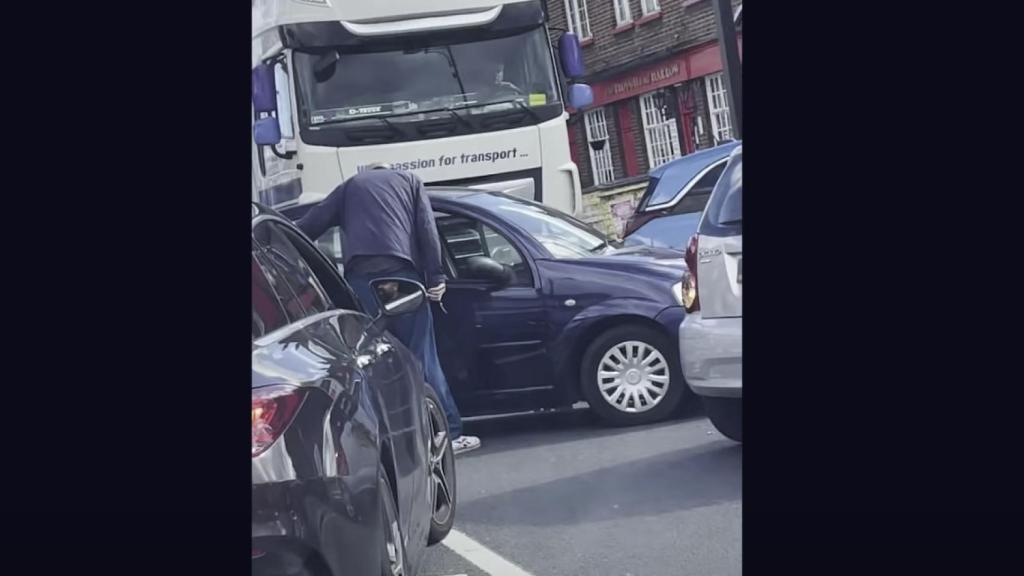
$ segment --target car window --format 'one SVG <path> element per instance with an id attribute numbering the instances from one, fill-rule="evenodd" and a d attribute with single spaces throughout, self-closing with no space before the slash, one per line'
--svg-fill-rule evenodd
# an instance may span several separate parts
<path id="1" fill-rule="evenodd" d="M 357 304 L 358 300 L 354 293 L 342 278 L 342 272 L 340 264 L 335 267 L 330 267 L 331 255 L 318 247 L 319 243 L 315 246 L 309 243 L 308 239 L 297 231 L 289 227 L 281 226 L 282 231 L 299 253 L 327 295 L 331 308 L 361 311 L 361 307 Z"/>
<path id="2" fill-rule="evenodd" d="M 627 245 L 641 244 L 661 248 L 669 248 L 684 251 L 689 238 L 695 233 L 700 219 L 701 212 L 690 212 L 681 214 L 674 214 L 653 219 L 636 230 L 626 238 Z"/>
<path id="3" fill-rule="evenodd" d="M 678 214 L 694 212 L 701 213 L 704 209 L 714 188 L 725 169 L 726 163 L 723 162 L 713 168 L 692 186 L 683 198 L 672 208 L 672 212 Z"/>
<path id="4" fill-rule="evenodd" d="M 669 178 L 651 178 L 646 191 L 639 204 L 641 211 L 651 205 L 655 206 L 671 202 L 681 190 L 690 184 L 689 182 L 681 183 L 677 179 Z M 683 200 L 697 194 L 703 194 L 705 201 L 726 167 L 726 162 L 719 160 L 702 176 L 691 186 Z"/>
<path id="5" fill-rule="evenodd" d="M 315 240 L 316 247 L 333 262 L 340 273 L 344 274 L 342 242 L 342 235 L 339 227 L 336 226 L 329 229 L 319 238 Z"/>
<path id="6" fill-rule="evenodd" d="M 718 214 L 718 223 L 723 224 L 734 224 L 742 222 L 742 186 L 741 184 L 729 190 L 721 209 Z"/>
<path id="7" fill-rule="evenodd" d="M 729 163 L 726 170 L 717 184 L 712 194 L 707 207 L 707 213 L 701 228 L 701 234 L 714 232 L 732 234 L 740 233 L 742 221 L 742 154 L 737 154 Z"/>
<path id="8" fill-rule="evenodd" d="M 319 281 L 315 278 L 312 270 L 288 237 L 280 224 L 272 221 L 266 221 L 256 226 L 253 232 L 256 240 L 261 244 L 265 257 L 270 265 L 268 271 L 278 294 L 282 297 L 285 310 L 290 320 L 294 321 L 326 311 L 333 307 Z"/>
<path id="9" fill-rule="evenodd" d="M 726 162 L 721 162 L 710 169 L 693 187 L 694 190 L 704 190 L 709 193 L 714 187 L 717 182 L 724 171 L 726 166 Z"/>
<path id="10" fill-rule="evenodd" d="M 268 274 L 255 253 L 252 253 L 252 336 L 254 340 L 287 324 L 288 322 L 285 312 L 277 295 L 272 287 Z"/>
<path id="11" fill-rule="evenodd" d="M 340 227 L 335 226 L 326 230 L 322 236 L 312 239 L 318 249 L 334 263 L 340 273 L 344 275 L 343 238 Z M 296 222 L 308 212 L 315 204 L 305 204 L 286 208 L 281 210 L 282 215 L 291 221 Z"/>
<path id="12" fill-rule="evenodd" d="M 653 176 L 649 178 L 647 186 L 638 204 L 638 208 L 641 210 L 645 209 L 652 199 L 660 181 L 660 178 Z"/>
<path id="13" fill-rule="evenodd" d="M 698 215 L 704 211 L 711 194 L 711 189 L 704 189 L 698 190 L 694 189 L 687 193 L 671 210 L 671 214 L 680 214 L 697 213 Z"/>
<path id="14" fill-rule="evenodd" d="M 467 276 L 466 266 L 469 258 L 476 256 L 487 256 L 512 269 L 515 274 L 514 285 L 532 285 L 532 276 L 528 266 L 518 249 L 503 235 L 484 223 L 472 218 L 435 212 L 436 219 L 440 235 L 451 260 L 457 277 Z"/>

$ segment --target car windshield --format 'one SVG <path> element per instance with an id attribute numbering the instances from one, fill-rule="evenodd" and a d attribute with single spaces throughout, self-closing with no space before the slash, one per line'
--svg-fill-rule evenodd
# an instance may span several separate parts
<path id="1" fill-rule="evenodd" d="M 412 47 L 401 50 L 370 52 L 348 52 L 333 50 L 323 53 L 295 52 L 295 62 L 309 124 L 314 125 L 366 117 L 408 117 L 409 112 L 441 110 L 470 106 L 469 113 L 484 113 L 494 111 L 484 105 L 490 102 L 505 108 L 542 106 L 560 101 L 547 34 L 542 26 L 519 34 L 470 42 Z"/>
<path id="2" fill-rule="evenodd" d="M 537 203 L 503 195 L 481 194 L 471 197 L 475 203 L 485 206 L 500 217 L 513 223 L 527 232 L 546 248 L 555 258 L 568 259 L 588 257 L 605 253 L 611 247 L 617 247 L 619 243 L 611 239 L 592 227 L 562 212 Z"/>

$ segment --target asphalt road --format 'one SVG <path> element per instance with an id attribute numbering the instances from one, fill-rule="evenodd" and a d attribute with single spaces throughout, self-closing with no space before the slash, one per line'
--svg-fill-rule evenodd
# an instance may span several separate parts
<path id="1" fill-rule="evenodd" d="M 458 503 L 454 539 L 431 549 L 420 576 L 500 576 L 501 572 L 545 576 L 725 576 L 741 574 L 741 446 L 721 436 L 696 406 L 680 419 L 644 427 L 616 429 L 599 426 L 587 413 L 534 416 L 466 423 L 466 433 L 481 436 L 483 447 L 457 459 Z M 500 568 L 500 560 L 511 562 L 522 572 Z M 487 549 L 482 557 L 476 555 L 477 544 Z M 487 565 L 499 567 L 481 570 L 473 561 Z M 492 552 L 501 558 L 485 556 Z"/>

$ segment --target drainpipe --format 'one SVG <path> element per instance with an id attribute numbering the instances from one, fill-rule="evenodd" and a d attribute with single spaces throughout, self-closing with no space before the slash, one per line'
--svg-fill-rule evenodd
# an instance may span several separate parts
<path id="1" fill-rule="evenodd" d="M 734 139 L 738 140 L 742 139 L 742 126 L 741 119 L 742 97 L 741 64 L 739 54 L 735 23 L 730 0 L 713 0 L 714 7 L 717 24 L 723 71 L 723 76 L 725 80 Z"/>

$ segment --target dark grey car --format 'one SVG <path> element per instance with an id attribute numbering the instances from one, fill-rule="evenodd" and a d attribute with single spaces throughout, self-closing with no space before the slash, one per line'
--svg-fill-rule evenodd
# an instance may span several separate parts
<path id="1" fill-rule="evenodd" d="M 383 330 L 388 316 L 407 313 L 424 304 L 425 294 L 418 283 L 402 280 L 384 282 L 376 287 L 383 318 L 366 317 L 353 293 L 333 265 L 293 225 L 269 209 L 253 205 L 252 234 L 252 573 L 260 575 L 309 574 L 340 576 L 415 574 L 426 547 L 445 538 L 455 518 L 454 462 L 443 412 L 434 392 L 424 383 L 418 363 L 399 341 Z"/>

